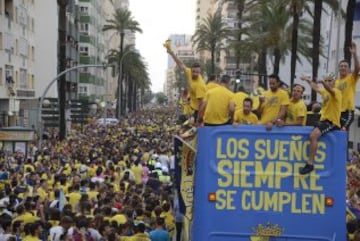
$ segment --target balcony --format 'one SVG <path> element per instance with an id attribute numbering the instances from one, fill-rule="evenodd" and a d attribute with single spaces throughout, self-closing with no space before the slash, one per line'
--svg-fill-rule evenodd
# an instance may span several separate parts
<path id="1" fill-rule="evenodd" d="M 27 99 L 34 98 L 35 96 L 35 90 L 33 89 L 18 89 L 20 88 L 16 89 L 16 94 L 17 98 L 23 99 Z"/>

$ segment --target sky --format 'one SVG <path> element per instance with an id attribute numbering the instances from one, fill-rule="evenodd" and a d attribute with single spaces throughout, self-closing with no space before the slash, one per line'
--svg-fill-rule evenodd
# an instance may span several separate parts
<path id="1" fill-rule="evenodd" d="M 195 22 L 196 0 L 129 0 L 129 8 L 135 20 L 138 21 L 143 32 L 142 34 L 136 34 L 136 47 L 144 58 L 146 63 L 148 64 L 148 70 L 152 86 L 151 88 L 153 92 L 158 92 L 163 91 L 163 85 L 165 81 L 165 75 L 167 67 L 168 54 L 162 44 L 167 40 L 170 34 L 194 34 Z"/>

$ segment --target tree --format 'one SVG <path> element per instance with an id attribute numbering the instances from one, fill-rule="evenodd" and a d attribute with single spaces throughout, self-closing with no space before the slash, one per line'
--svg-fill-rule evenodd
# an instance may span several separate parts
<path id="1" fill-rule="evenodd" d="M 339 4 L 337 0 L 317 0 L 315 1 L 314 2 L 314 9 L 313 38 L 312 59 L 312 77 L 314 81 L 316 81 L 318 77 L 319 59 L 321 44 L 320 45 L 321 39 L 321 17 L 323 9 L 323 3 L 327 4 L 331 7 L 333 11 L 335 11 L 339 8 Z M 312 90 L 311 95 L 311 99 L 312 101 L 316 101 L 316 92 Z"/>
<path id="2" fill-rule="evenodd" d="M 119 119 L 121 114 L 124 114 L 125 109 L 122 100 L 123 98 L 123 81 L 122 83 L 123 74 L 121 70 L 120 72 L 121 67 L 120 66 L 123 55 L 123 45 L 125 33 L 127 30 L 133 33 L 138 32 L 143 33 L 137 21 L 133 19 L 131 12 L 126 9 L 120 8 L 115 11 L 112 19 L 107 19 L 106 22 L 108 23 L 103 26 L 103 31 L 114 31 L 120 35 L 120 47 L 118 63 L 119 72 L 118 79 L 118 99 L 120 100 L 121 106 L 119 104 L 117 105 L 116 114 Z"/>
<path id="3" fill-rule="evenodd" d="M 126 83 L 126 92 L 127 94 L 123 101 L 124 105 L 128 107 L 129 111 L 135 111 L 139 105 L 138 106 L 137 99 L 138 101 L 137 95 L 140 90 L 140 94 L 144 93 L 142 90 L 149 88 L 151 84 L 149 80 L 148 72 L 147 71 L 147 67 L 140 54 L 136 50 L 133 45 L 127 45 L 124 49 L 124 53 L 127 53 L 125 58 L 123 60 L 123 70 L 124 78 Z M 110 64 L 115 62 L 116 63 L 119 58 L 120 53 L 118 50 L 112 49 L 107 56 L 108 61 Z"/>
<path id="4" fill-rule="evenodd" d="M 157 94 L 156 92 L 156 101 L 158 105 L 163 105 L 167 103 L 168 99 L 166 95 L 162 92 L 158 92 Z"/>
<path id="5" fill-rule="evenodd" d="M 223 41 L 229 37 L 229 30 L 226 24 L 222 19 L 221 13 L 217 12 L 213 15 L 209 14 L 207 18 L 203 19 L 203 23 L 196 29 L 195 33 L 192 38 L 193 42 L 197 45 L 197 51 L 205 50 L 210 51 L 211 57 L 211 70 L 213 74 L 215 71 L 215 58 L 216 60 L 215 54 L 219 52 L 224 49 Z"/>

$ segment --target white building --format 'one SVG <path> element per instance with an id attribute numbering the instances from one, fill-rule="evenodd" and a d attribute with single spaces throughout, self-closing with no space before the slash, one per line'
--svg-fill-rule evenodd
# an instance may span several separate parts
<path id="1" fill-rule="evenodd" d="M 3 126 L 20 124 L 17 121 L 17 115 L 24 115 L 24 113 L 20 113 L 20 103 L 35 97 L 35 62 L 37 58 L 35 51 L 35 17 L 34 0 L 29 1 L 19 0 L 0 0 L 0 89 L 0 121 Z"/>

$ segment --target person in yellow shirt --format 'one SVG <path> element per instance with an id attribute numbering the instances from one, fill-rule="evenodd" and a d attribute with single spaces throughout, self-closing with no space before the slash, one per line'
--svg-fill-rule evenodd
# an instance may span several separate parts
<path id="1" fill-rule="evenodd" d="M 322 112 L 320 120 L 313 130 L 310 136 L 310 149 L 309 158 L 306 163 L 304 167 L 300 169 L 300 174 L 303 175 L 310 173 L 314 168 L 314 159 L 316 154 L 317 148 L 318 139 L 323 135 L 331 131 L 340 129 L 340 123 L 341 107 L 342 99 L 341 92 L 338 88 L 334 88 L 335 82 L 334 78 L 331 76 L 323 80 L 319 81 L 325 88 L 320 88 L 317 83 L 312 81 L 309 77 L 301 76 L 301 79 L 309 84 L 311 88 L 320 94 L 322 98 L 323 102 Z"/>
<path id="2" fill-rule="evenodd" d="M 184 118 L 188 118 L 193 112 L 190 105 L 190 95 L 188 89 L 188 87 L 185 87 L 179 99 L 179 104 L 181 108 L 182 112 L 182 114 L 186 117 Z"/>
<path id="3" fill-rule="evenodd" d="M 279 76 L 273 74 L 269 76 L 269 85 L 270 89 L 264 92 L 263 96 L 260 100 L 260 104 L 259 108 L 261 116 L 259 124 L 267 125 L 271 129 L 273 125 L 279 125 L 280 121 L 285 119 L 287 108 L 289 104 L 289 96 L 287 92 L 280 87 L 281 83 Z"/>
<path id="4" fill-rule="evenodd" d="M 359 60 L 357 54 L 356 46 L 355 42 L 352 42 L 352 45 L 349 50 L 353 57 L 354 65 L 353 73 L 349 73 L 349 62 L 346 60 L 341 60 L 339 64 L 339 78 L 335 82 L 335 87 L 340 90 L 342 95 L 341 118 L 340 122 L 342 130 L 348 130 L 350 126 L 354 119 L 355 101 L 356 86 L 360 69 L 360 65 Z"/>
<path id="5" fill-rule="evenodd" d="M 211 75 L 209 76 L 207 81 L 206 86 L 207 91 L 214 88 L 219 86 L 217 81 L 216 79 L 216 75 L 212 74 L 214 75 Z"/>
<path id="6" fill-rule="evenodd" d="M 193 115 L 195 120 L 197 119 L 200 106 L 202 102 L 205 97 L 206 91 L 206 86 L 203 78 L 201 74 L 201 68 L 199 63 L 195 63 L 190 67 L 192 68 L 187 67 L 177 56 L 169 46 L 166 47 L 168 53 L 173 59 L 181 70 L 184 71 L 185 75 L 187 78 L 190 91 L 190 106 L 194 111 Z"/>
<path id="7" fill-rule="evenodd" d="M 200 117 L 197 121 L 198 125 L 203 122 L 205 126 L 215 126 L 224 125 L 232 123 L 233 113 L 234 115 L 235 105 L 233 99 L 234 93 L 228 89 L 228 87 L 230 80 L 230 75 L 223 75 L 221 78 L 220 85 L 217 87 L 208 91 L 204 100 L 201 106 L 199 113 L 204 113 L 203 119 L 200 115 Z"/>
<path id="8" fill-rule="evenodd" d="M 250 96 L 245 92 L 245 90 L 243 86 L 240 86 L 237 91 L 234 95 L 233 102 L 234 100 L 235 106 L 235 115 L 237 111 L 242 112 L 243 105 L 245 98 L 246 98 Z"/>
<path id="9" fill-rule="evenodd" d="M 302 99 L 302 95 L 305 89 L 302 85 L 296 84 L 295 84 L 292 91 L 292 96 L 289 104 L 287 110 L 285 122 L 281 120 L 279 124 L 279 126 L 303 126 L 306 124 L 307 116 L 307 109 L 305 104 L 303 100 Z"/>
<path id="10" fill-rule="evenodd" d="M 257 124 L 258 122 L 258 118 L 252 111 L 253 100 L 249 97 L 248 97 L 244 99 L 243 103 L 243 107 L 241 111 L 239 111 L 235 112 L 234 116 L 234 120 L 233 125 L 235 127 L 239 124 Z"/>

